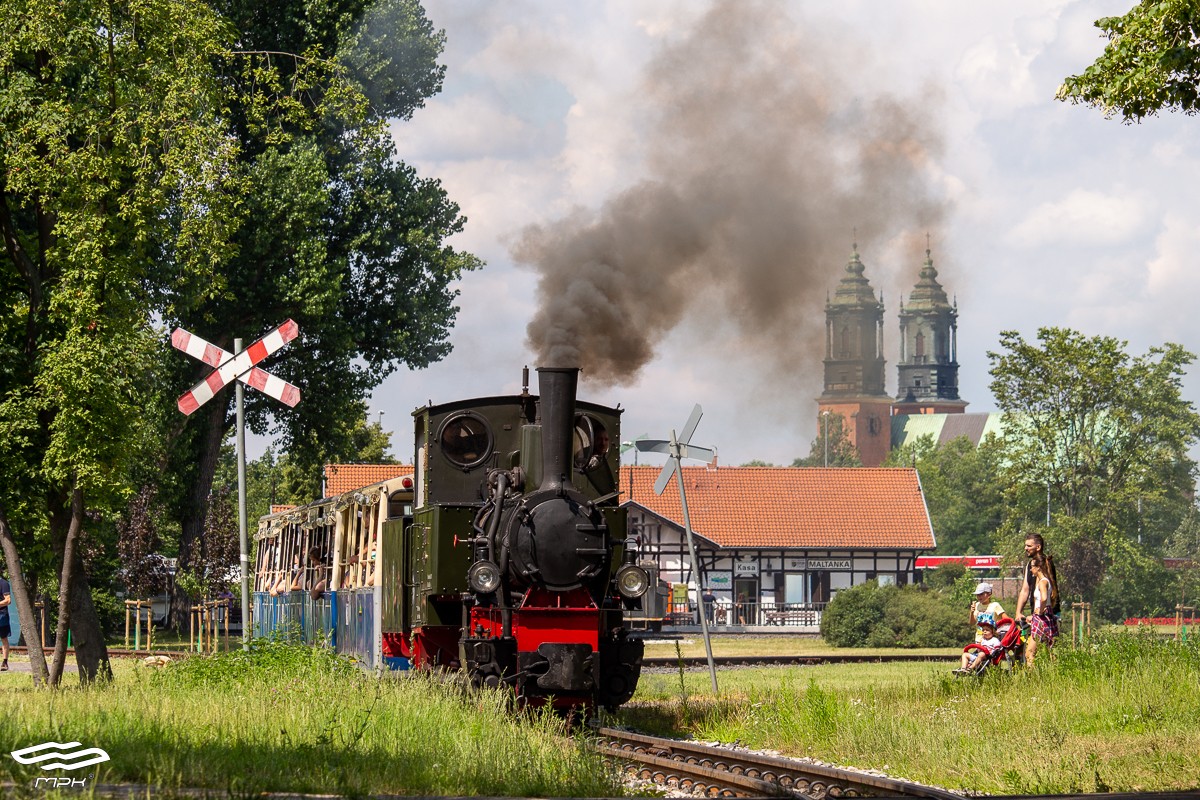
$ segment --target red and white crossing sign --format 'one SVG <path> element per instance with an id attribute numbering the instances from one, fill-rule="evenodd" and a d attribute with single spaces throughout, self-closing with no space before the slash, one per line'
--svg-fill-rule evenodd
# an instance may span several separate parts
<path id="1" fill-rule="evenodd" d="M 226 385 L 236 379 L 294 408 L 301 398 L 298 387 L 254 366 L 298 336 L 298 325 L 289 319 L 236 355 L 216 346 L 181 328 L 174 329 L 171 336 L 172 346 L 216 368 L 212 373 L 178 399 L 177 406 L 182 413 L 190 415 Z"/>

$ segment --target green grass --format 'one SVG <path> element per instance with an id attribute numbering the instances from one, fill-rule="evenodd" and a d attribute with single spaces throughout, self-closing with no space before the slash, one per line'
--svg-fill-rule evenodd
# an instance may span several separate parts
<path id="1" fill-rule="evenodd" d="M 716 635 L 711 639 L 714 656 L 781 655 L 890 655 L 897 654 L 920 655 L 944 655 L 950 658 L 962 652 L 960 648 L 841 648 L 830 645 L 818 637 L 808 637 L 793 635 L 770 636 L 766 635 Z M 659 658 L 677 656 L 676 643 L 683 657 L 705 657 L 705 649 L 702 635 L 695 634 L 677 640 L 659 639 L 648 639 L 645 648 L 645 656 Z"/>
<path id="2" fill-rule="evenodd" d="M 79 742 L 106 750 L 112 759 L 93 768 L 97 783 L 145 783 L 164 788 L 205 787 L 241 795 L 264 791 L 353 794 L 390 793 L 430 795 L 599 796 L 620 794 L 620 787 L 599 758 L 565 738 L 563 722 L 552 715 L 528 714 L 513 718 L 502 695 L 463 692 L 452 684 L 409 673 L 376 679 L 327 651 L 258 641 L 250 655 L 237 652 L 210 658 L 190 658 L 158 671 L 130 662 L 116 662 L 117 676 L 111 685 L 85 690 L 70 688 L 54 693 L 30 689 L 28 675 L 5 675 L 0 696 L 0 741 L 18 747 L 50 740 Z M 3 779 L 28 786 L 38 769 L 5 758 Z"/>
<path id="3" fill-rule="evenodd" d="M 706 740 L 733 741 L 850 766 L 876 768 L 893 775 L 945 787 L 990 793 L 1057 793 L 1193 789 L 1200 784 L 1200 722 L 1196 714 L 1196 687 L 1200 685 L 1200 645 L 1123 634 L 1095 640 L 1085 649 L 1060 648 L 1056 660 L 1010 674 L 992 672 L 981 681 L 953 678 L 948 667 L 904 663 L 728 670 L 720 674 L 722 695 L 714 699 L 706 672 L 645 676 L 633 703 L 620 716 L 631 725 L 666 733 L 687 733 Z"/>

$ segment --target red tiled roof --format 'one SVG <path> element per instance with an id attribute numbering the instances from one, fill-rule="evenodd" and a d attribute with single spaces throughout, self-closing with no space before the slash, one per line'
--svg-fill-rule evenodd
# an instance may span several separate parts
<path id="1" fill-rule="evenodd" d="M 834 468 L 710 467 L 682 467 L 693 531 L 726 548 L 742 547 L 932 549 L 935 545 L 933 532 L 916 471 L 909 468 Z M 677 480 L 672 478 L 662 495 L 655 495 L 652 487 L 662 468 L 658 466 L 622 466 L 622 502 L 632 502 L 684 527 Z"/>
<path id="2" fill-rule="evenodd" d="M 413 465 L 397 464 L 328 464 L 324 466 L 325 474 L 325 497 L 332 497 L 390 479 L 414 474 Z"/>
<path id="3" fill-rule="evenodd" d="M 285 512 L 297 507 L 293 504 L 271 504 L 269 514 L 275 514 Z"/>

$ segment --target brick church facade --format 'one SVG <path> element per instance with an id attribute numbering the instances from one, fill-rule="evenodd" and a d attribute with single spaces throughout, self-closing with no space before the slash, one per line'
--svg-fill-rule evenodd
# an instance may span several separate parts
<path id="1" fill-rule="evenodd" d="M 844 431 L 866 467 L 880 466 L 892 448 L 893 417 L 938 414 L 964 414 L 967 404 L 958 394 L 957 329 L 957 304 L 952 304 L 937 277 L 929 249 L 916 286 L 900 309 L 900 355 L 897 396 L 888 395 L 885 385 L 885 360 L 883 356 L 884 304 L 877 298 L 865 274 L 865 267 L 855 246 L 842 279 L 827 302 L 823 393 L 818 399 L 818 427 L 825 413 L 842 416 Z"/>

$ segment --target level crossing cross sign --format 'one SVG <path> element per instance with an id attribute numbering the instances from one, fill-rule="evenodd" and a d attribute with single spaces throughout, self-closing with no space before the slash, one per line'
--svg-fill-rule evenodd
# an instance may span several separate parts
<path id="1" fill-rule="evenodd" d="M 300 392 L 297 387 L 257 367 L 258 363 L 287 344 L 298 336 L 298 324 L 289 319 L 239 353 L 233 354 L 181 328 L 174 329 L 171 336 L 172 346 L 217 369 L 178 398 L 177 406 L 182 413 L 189 416 L 235 378 L 293 408 L 300 401 Z"/>

